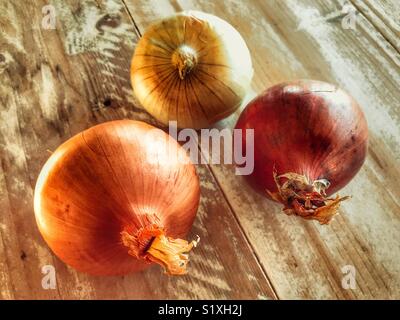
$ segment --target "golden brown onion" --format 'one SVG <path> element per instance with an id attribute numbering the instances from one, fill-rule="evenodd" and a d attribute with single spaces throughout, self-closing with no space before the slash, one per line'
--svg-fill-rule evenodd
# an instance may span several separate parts
<path id="1" fill-rule="evenodd" d="M 240 105 L 249 87 L 253 74 L 253 70 L 249 51 L 244 41 L 238 32 L 227 22 L 213 15 L 195 11 L 188 11 L 171 16 L 151 25 L 140 40 L 136 48 L 131 67 L 131 78 L 134 91 L 139 100 L 146 110 L 157 119 L 165 125 L 171 120 L 176 120 L 179 127 L 203 128 L 233 113 Z"/>
<path id="2" fill-rule="evenodd" d="M 61 260 L 80 271 L 97 275 L 116 275 L 140 270 L 153 262 L 160 264 L 171 274 L 185 274 L 188 258 L 186 254 L 197 242 L 189 243 L 178 238 L 186 236 L 193 222 L 199 203 L 199 182 L 194 168 L 182 147 L 166 133 L 140 121 L 123 120 L 108 122 L 94 127 L 76 135 L 60 146 L 51 156 L 41 171 L 36 185 L 34 201 L 36 220 L 41 233 L 50 247 Z"/>

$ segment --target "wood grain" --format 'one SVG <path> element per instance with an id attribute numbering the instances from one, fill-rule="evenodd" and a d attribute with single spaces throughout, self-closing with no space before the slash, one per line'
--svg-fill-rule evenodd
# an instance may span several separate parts
<path id="1" fill-rule="evenodd" d="M 52 150 L 77 132 L 104 121 L 126 118 L 141 120 L 155 124 L 150 116 L 139 107 L 132 93 L 129 81 L 130 60 L 139 36 L 122 2 L 116 0 L 96 1 L 67 1 L 55 0 L 49 2 L 56 7 L 57 21 L 56 30 L 46 30 L 41 27 L 42 9 L 46 1 L 0 2 L 0 202 L 2 209 L 0 216 L 0 299 L 125 299 L 234 298 L 253 299 L 275 297 L 274 293 L 247 240 L 235 219 L 229 204 L 224 197 L 208 166 L 198 166 L 202 193 L 201 206 L 191 236 L 198 234 L 202 237 L 202 243 L 192 257 L 189 276 L 179 277 L 166 277 L 157 266 L 144 272 L 120 277 L 93 277 L 74 271 L 55 257 L 43 241 L 35 224 L 33 210 L 33 190 L 39 171 Z M 49 264 L 55 266 L 57 278 L 57 290 L 44 290 L 41 286 L 42 276 L 41 267 Z"/>
<path id="2" fill-rule="evenodd" d="M 395 48 L 400 53 L 400 8 L 399 4 L 397 0 L 386 0 L 382 1 L 362 0 L 351 0 L 356 9 L 369 20 L 374 27 L 380 32 L 387 42 Z"/>
<path id="3" fill-rule="evenodd" d="M 253 81 L 253 88 L 257 93 L 274 84 L 285 80 L 299 78 L 312 78 L 335 83 L 352 94 L 361 105 L 368 120 L 370 132 L 370 146 L 367 161 L 357 177 L 343 190 L 342 194 L 350 194 L 354 197 L 342 206 L 341 213 L 330 226 L 320 226 L 316 223 L 285 216 L 277 205 L 255 194 L 240 177 L 235 176 L 232 167 L 212 165 L 212 172 L 261 262 L 280 298 L 334 298 L 345 299 L 376 298 L 400 298 L 400 292 L 399 201 L 400 189 L 397 183 L 400 177 L 399 163 L 400 157 L 400 122 L 399 118 L 400 94 L 398 90 L 400 83 L 399 52 L 395 49 L 399 34 L 394 31 L 394 41 L 363 13 L 357 15 L 356 30 L 342 28 L 344 1 L 273 1 L 250 0 L 245 2 L 233 0 L 213 2 L 188 0 L 141 1 L 125 0 L 131 14 L 141 33 L 152 20 L 182 10 L 194 9 L 216 14 L 230 22 L 244 37 L 251 51 L 256 72 Z M 355 266 L 357 286 L 355 290 L 345 290 L 342 286 L 342 268 L 348 265 Z M 234 126 L 238 113 L 221 123 L 216 127 Z M 382 5 L 380 13 L 374 18 L 389 17 Z"/>

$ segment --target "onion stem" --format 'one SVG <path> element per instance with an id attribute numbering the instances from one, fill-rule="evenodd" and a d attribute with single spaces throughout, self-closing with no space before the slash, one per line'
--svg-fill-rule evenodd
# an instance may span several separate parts
<path id="1" fill-rule="evenodd" d="M 172 62 L 174 66 L 178 69 L 179 76 L 181 80 L 184 80 L 187 75 L 192 71 L 197 64 L 197 56 L 194 50 L 189 47 L 185 45 L 182 45 L 175 50 L 172 56 Z"/>

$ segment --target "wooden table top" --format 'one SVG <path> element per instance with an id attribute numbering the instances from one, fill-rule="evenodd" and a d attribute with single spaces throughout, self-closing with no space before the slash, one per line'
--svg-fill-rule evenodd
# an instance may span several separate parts
<path id="1" fill-rule="evenodd" d="M 344 9 L 344 0 L 263 0 L 229 0 L 221 1 L 199 0 L 30 0 L 30 1 L 0 1 L 0 299 L 215 299 L 327 299 L 400 298 L 400 8 L 397 0 L 350 0 Z M 202 236 L 201 245 L 192 253 L 188 276 L 167 277 L 157 265 L 140 273 L 119 277 L 95 277 L 76 272 L 54 256 L 40 235 L 35 222 L 33 210 L 33 192 L 38 173 L 53 149 L 76 133 L 101 122 L 125 118 L 142 120 L 157 126 L 157 122 L 141 108 L 132 91 L 129 78 L 130 62 L 136 43 L 151 21 L 188 8 L 216 14 L 231 23 L 244 37 L 252 54 L 255 74 L 252 84 L 253 95 L 278 82 L 299 78 L 313 78 L 337 84 L 352 94 L 364 110 L 369 126 L 370 142 L 367 160 L 360 172 L 341 193 L 353 195 L 352 199 L 343 203 L 340 213 L 330 225 L 324 226 L 280 213 L 282 207 L 257 194 L 227 165 L 197 165 L 201 182 L 201 205 L 191 233 Z M 54 265 L 56 272 L 57 285 L 55 289 L 46 290 L 41 286 L 43 265 Z M 44 29 L 42 7 L 49 3 L 56 9 L 56 29 Z M 342 283 L 346 266 L 355 267 L 356 288 L 344 289 Z M 240 114 L 239 110 L 233 115 L 215 126 L 232 128 Z M 349 18 L 355 12 L 355 30 L 343 21 Z"/>

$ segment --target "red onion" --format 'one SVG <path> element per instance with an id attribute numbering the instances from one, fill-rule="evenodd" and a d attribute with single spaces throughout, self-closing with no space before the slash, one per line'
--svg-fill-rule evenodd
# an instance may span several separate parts
<path id="1" fill-rule="evenodd" d="M 288 214 L 295 214 L 307 219 L 316 219 L 322 224 L 328 223 L 337 212 L 340 202 L 348 198 L 336 196 L 335 198 L 328 197 L 341 189 L 356 175 L 365 160 L 367 149 L 368 132 L 366 120 L 356 101 L 345 92 L 331 84 L 310 80 L 298 80 L 277 85 L 267 90 L 250 102 L 241 115 L 236 125 L 236 129 L 254 129 L 254 171 L 247 177 L 252 187 L 284 205 L 284 211 Z M 242 134 L 242 143 L 246 145 L 246 135 Z"/>

